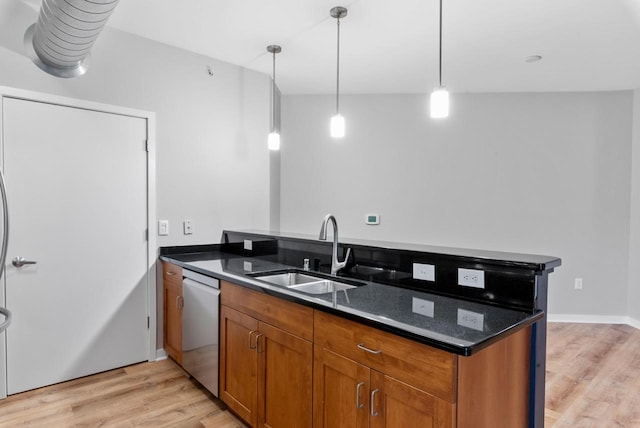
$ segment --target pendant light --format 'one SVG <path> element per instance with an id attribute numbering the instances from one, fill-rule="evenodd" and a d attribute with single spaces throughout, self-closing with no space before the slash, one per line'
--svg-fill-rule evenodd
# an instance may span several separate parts
<path id="1" fill-rule="evenodd" d="M 275 123 L 276 109 L 276 71 L 275 67 L 276 59 L 276 54 L 281 52 L 281 46 L 277 45 L 267 45 L 267 51 L 273 55 L 273 69 L 271 91 L 271 131 L 268 136 L 268 146 L 269 150 L 276 151 L 280 149 L 280 136 L 279 131 L 276 127 Z"/>
<path id="2" fill-rule="evenodd" d="M 430 112 L 432 118 L 444 118 L 449 116 L 449 94 L 445 87 L 442 84 L 442 0 L 440 0 L 439 5 L 439 86 L 432 93 L 430 99 Z"/>
<path id="3" fill-rule="evenodd" d="M 339 111 L 339 92 L 340 48 L 340 19 L 346 17 L 348 12 L 346 8 L 338 6 L 330 9 L 330 15 L 337 20 L 337 62 L 336 85 L 336 114 L 331 118 L 330 125 L 330 135 L 334 138 L 342 138 L 345 134 L 345 122 L 344 118 Z"/>

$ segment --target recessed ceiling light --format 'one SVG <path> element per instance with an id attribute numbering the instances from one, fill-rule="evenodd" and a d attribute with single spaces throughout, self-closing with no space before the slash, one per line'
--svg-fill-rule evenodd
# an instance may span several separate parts
<path id="1" fill-rule="evenodd" d="M 530 63 L 540 61 L 542 58 L 542 56 L 538 55 L 533 55 L 526 58 L 525 57 L 525 62 Z"/>

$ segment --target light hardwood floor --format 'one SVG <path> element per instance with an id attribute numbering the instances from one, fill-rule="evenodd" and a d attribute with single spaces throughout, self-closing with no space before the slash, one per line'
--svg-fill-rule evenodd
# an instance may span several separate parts
<path id="1" fill-rule="evenodd" d="M 83 427 L 175 427 L 237 428 L 245 426 L 228 412 L 224 404 L 191 379 L 170 359 L 157 362 L 143 363 L 11 396 L 0 402 L 0 427 L 46 427 L 50 428 Z"/>
<path id="2" fill-rule="evenodd" d="M 12 396 L 0 402 L 0 427 L 160 427 L 237 428 L 245 426 L 226 410 L 225 405 L 187 377 L 181 369 L 170 360 L 139 364 Z M 640 427 L 640 331 L 629 326 L 557 323 L 549 323 L 547 362 L 547 396 L 545 426 L 549 428 L 579 428 Z"/>
<path id="3" fill-rule="evenodd" d="M 581 428 L 640 427 L 640 330 L 627 325 L 582 324 L 562 323 L 548 323 L 548 330 L 545 427 L 558 428 Z"/>

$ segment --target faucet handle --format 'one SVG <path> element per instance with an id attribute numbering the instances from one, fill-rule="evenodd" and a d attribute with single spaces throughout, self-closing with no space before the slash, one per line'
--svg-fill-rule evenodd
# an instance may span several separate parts
<path id="1" fill-rule="evenodd" d="M 347 250 L 345 256 L 345 257 L 342 262 L 340 262 L 336 260 L 336 274 L 338 270 L 342 269 L 347 265 L 351 252 L 351 248 L 347 248 Z"/>
<path id="2" fill-rule="evenodd" d="M 351 254 L 351 248 L 347 248 L 347 249 L 344 260 L 343 261 L 346 265 Z"/>

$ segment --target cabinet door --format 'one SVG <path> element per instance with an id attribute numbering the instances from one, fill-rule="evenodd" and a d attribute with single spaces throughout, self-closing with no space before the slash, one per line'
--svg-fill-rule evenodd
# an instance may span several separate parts
<path id="1" fill-rule="evenodd" d="M 222 305 L 221 309 L 220 332 L 220 397 L 231 409 L 252 426 L 256 426 L 257 418 L 257 355 L 256 348 L 258 321 L 249 316 Z"/>
<path id="2" fill-rule="evenodd" d="M 419 426 L 423 428 L 449 428 L 455 426 L 455 405 L 374 370 L 371 370 L 371 388 L 370 399 L 372 403 L 370 407 L 370 428 L 385 428 Z"/>
<path id="3" fill-rule="evenodd" d="M 283 428 L 307 428 L 312 426 L 312 383 L 313 361 L 313 346 L 311 342 L 295 336 L 269 324 L 260 322 L 257 342 L 258 364 L 258 427 Z"/>
<path id="4" fill-rule="evenodd" d="M 370 372 L 369 368 L 319 346 L 315 346 L 314 359 L 314 424 L 314 428 L 363 428 L 368 426 L 369 410 L 369 398 Z M 412 423 L 404 426 L 417 426 Z"/>
<path id="5" fill-rule="evenodd" d="M 167 277 L 165 271 L 164 288 L 164 348 L 168 355 L 180 364 L 182 363 L 182 289 L 181 276 L 173 276 Z"/>

